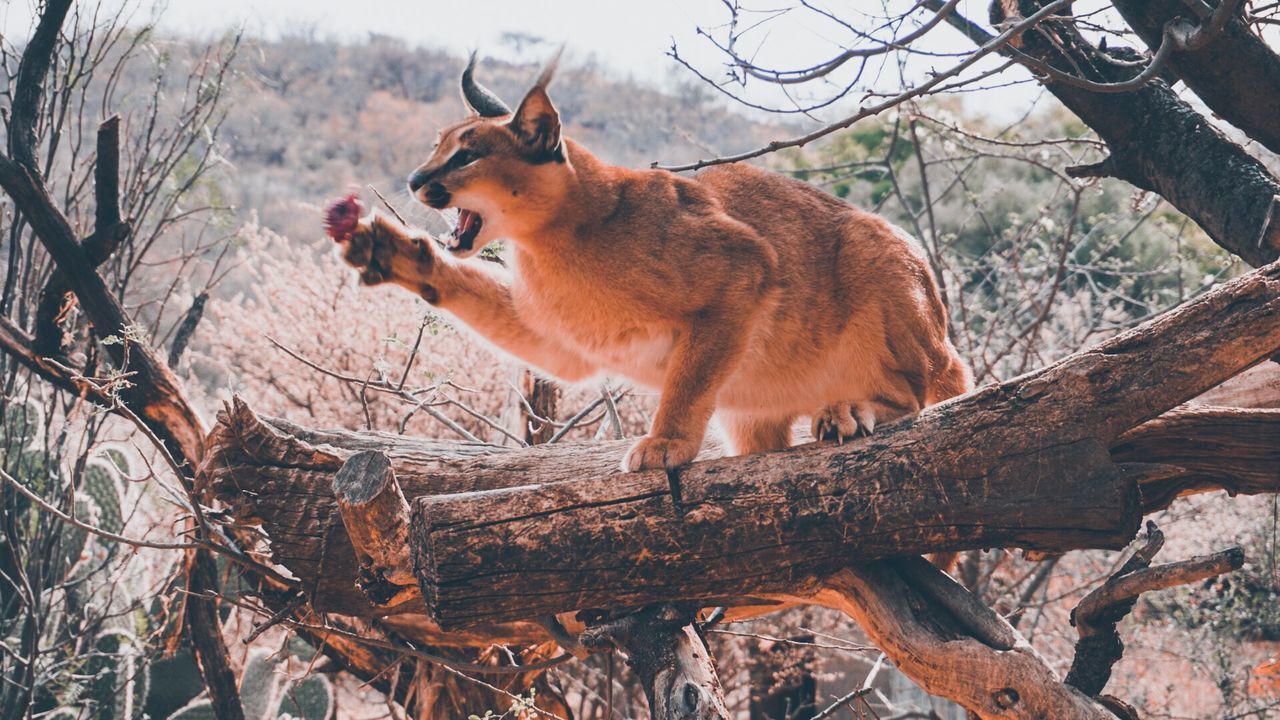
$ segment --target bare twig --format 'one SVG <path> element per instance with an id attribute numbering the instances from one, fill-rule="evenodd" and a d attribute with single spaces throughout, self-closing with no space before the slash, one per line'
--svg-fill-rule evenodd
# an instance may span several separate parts
<path id="1" fill-rule="evenodd" d="M 800 147 L 835 132 L 849 127 L 861 120 L 878 114 L 909 100 L 926 94 L 945 81 L 958 75 L 988 55 L 1001 50 L 1016 36 L 1070 4 L 1074 0 L 1055 0 L 1026 19 L 1007 29 L 950 69 L 937 73 L 928 81 L 877 104 L 862 107 L 857 113 L 806 134 L 785 140 L 775 140 L 762 147 L 745 152 L 676 165 L 666 165 L 656 162 L 651 166 L 675 172 L 694 170 L 714 165 L 738 162 L 758 157 L 790 147 Z"/>

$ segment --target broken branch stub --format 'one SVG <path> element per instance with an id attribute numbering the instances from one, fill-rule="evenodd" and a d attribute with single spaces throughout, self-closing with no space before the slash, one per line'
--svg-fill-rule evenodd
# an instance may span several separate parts
<path id="1" fill-rule="evenodd" d="M 1128 616 L 1142 593 L 1193 583 L 1238 569 L 1244 564 L 1244 553 L 1238 546 L 1210 555 L 1152 567 L 1151 561 L 1164 545 L 1164 536 L 1152 521 L 1147 521 L 1147 540 L 1135 552 L 1107 581 L 1087 594 L 1072 612 L 1071 619 L 1079 634 L 1072 663 L 1065 682 L 1090 695 L 1101 693 L 1110 677 L 1113 666 L 1122 658 L 1124 644 L 1117 630 L 1118 623 Z"/>
<path id="2" fill-rule="evenodd" d="M 360 562 L 359 586 L 372 601 L 380 605 L 394 604 L 394 600 L 403 593 L 417 594 L 408 551 L 408 525 L 409 507 L 385 453 L 378 450 L 366 450 L 351 455 L 334 476 L 333 491 L 342 521 Z"/>
<path id="3" fill-rule="evenodd" d="M 723 697 L 723 692 L 707 644 L 695 627 L 696 607 L 687 605 L 659 604 L 611 619 L 601 614 L 587 620 L 587 629 L 578 637 L 582 646 L 591 651 L 622 650 L 644 688 L 654 720 L 728 720 L 729 716 Z"/>

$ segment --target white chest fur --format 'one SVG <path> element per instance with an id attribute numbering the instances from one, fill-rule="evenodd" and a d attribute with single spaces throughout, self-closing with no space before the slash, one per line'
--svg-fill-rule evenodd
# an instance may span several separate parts
<path id="1" fill-rule="evenodd" d="M 529 326 L 546 336 L 555 338 L 592 361 L 607 373 L 655 388 L 661 384 L 674 344 L 674 334 L 636 316 L 606 290 L 600 293 L 580 292 L 569 293 L 559 292 L 554 284 L 528 283 L 526 278 L 519 278 L 513 285 L 513 294 L 518 312 Z"/>

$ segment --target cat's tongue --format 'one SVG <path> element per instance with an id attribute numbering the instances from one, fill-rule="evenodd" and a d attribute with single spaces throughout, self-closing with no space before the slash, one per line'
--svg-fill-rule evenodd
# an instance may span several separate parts
<path id="1" fill-rule="evenodd" d="M 465 209 L 460 210 L 457 233 L 460 237 L 464 237 L 472 231 L 479 218 L 477 213 Z"/>
<path id="2" fill-rule="evenodd" d="M 464 209 L 459 209 L 457 224 L 454 229 L 449 248 L 454 251 L 463 252 L 470 250 L 473 246 L 483 223 L 482 219 L 478 213 Z"/>

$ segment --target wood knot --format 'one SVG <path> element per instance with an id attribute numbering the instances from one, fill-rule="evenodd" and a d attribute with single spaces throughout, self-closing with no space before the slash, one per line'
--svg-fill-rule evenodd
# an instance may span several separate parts
<path id="1" fill-rule="evenodd" d="M 993 694 L 993 702 L 998 708 L 1006 710 L 1011 708 L 1019 702 L 1020 698 L 1019 694 L 1014 688 L 1004 688 Z"/>
<path id="2" fill-rule="evenodd" d="M 725 509 L 717 505 L 702 504 L 686 512 L 683 518 L 684 522 L 691 524 L 712 523 L 722 522 L 726 515 Z"/>

